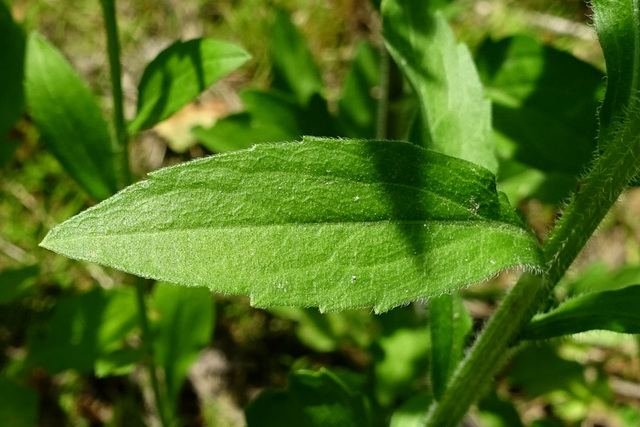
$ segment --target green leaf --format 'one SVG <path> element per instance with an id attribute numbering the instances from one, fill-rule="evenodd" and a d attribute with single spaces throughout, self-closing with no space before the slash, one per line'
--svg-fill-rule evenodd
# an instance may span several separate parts
<path id="1" fill-rule="evenodd" d="M 636 285 L 617 290 L 591 293 L 568 300 L 550 312 L 535 316 L 522 333 L 522 339 L 543 339 L 572 334 L 593 330 L 608 330 L 616 332 L 635 334 L 640 333 L 640 313 L 638 309 L 638 303 L 640 299 L 640 285 Z"/>
<path id="2" fill-rule="evenodd" d="M 115 164 L 111 137 L 106 123 L 92 93 L 55 47 L 34 32 L 28 39 L 26 66 L 26 96 L 28 109 L 40 133 L 41 138 L 71 176 L 96 200 L 105 199 L 117 191 L 117 173 Z"/>
<path id="3" fill-rule="evenodd" d="M 370 343 L 372 315 L 368 310 L 352 310 L 335 313 L 327 313 L 321 314 L 314 309 L 295 307 L 275 307 L 268 310 L 279 317 L 292 320 L 298 323 L 296 334 L 301 343 L 318 352 L 326 352 L 335 351 L 345 343 L 354 343 L 363 349 Z"/>
<path id="4" fill-rule="evenodd" d="M 516 408 L 512 402 L 500 399 L 493 393 L 492 395 L 484 397 L 479 403 L 479 417 L 482 421 L 482 425 L 488 427 L 525 427 Z"/>
<path id="5" fill-rule="evenodd" d="M 301 142 L 257 145 L 251 149 L 196 160 L 150 174 L 149 180 L 137 184 L 53 229 L 40 245 L 70 257 L 96 262 L 136 274 L 186 285 L 207 286 L 218 292 L 249 295 L 254 306 L 314 306 L 331 311 L 372 306 L 380 312 L 405 303 L 451 291 L 483 280 L 509 267 L 541 268 L 543 264 L 537 244 L 507 203 L 496 192 L 493 174 L 476 165 L 407 143 L 382 141 L 332 140 L 308 138 Z"/>
<path id="6" fill-rule="evenodd" d="M 0 272 L 0 304 L 7 304 L 12 302 L 34 284 L 35 279 L 39 272 L 38 265 L 34 265 L 18 269 L 7 269 Z"/>
<path id="7" fill-rule="evenodd" d="M 307 135 L 325 135 L 329 137 L 339 137 L 345 134 L 340 130 L 336 121 L 329 111 L 327 102 L 323 97 L 318 94 L 313 94 L 304 109 L 301 124 L 303 132 L 302 136 Z"/>
<path id="8" fill-rule="evenodd" d="M 79 372 L 89 372 L 93 370 L 96 363 L 103 358 L 109 358 L 111 353 L 118 351 L 124 346 L 123 341 L 137 323 L 135 296 L 129 289 L 115 289 L 107 291 L 96 289 L 78 296 L 61 298 L 44 330 L 31 330 L 29 342 L 29 357 L 31 365 L 41 365 L 54 374 L 67 369 L 73 369 Z"/>
<path id="9" fill-rule="evenodd" d="M 533 399 L 539 396 L 558 390 L 575 390 L 588 386 L 584 374 L 584 367 L 574 360 L 570 361 L 558 356 L 555 349 L 546 343 L 538 346 L 528 346 L 518 353 L 514 359 L 513 364 L 508 374 L 511 385 L 521 388 L 529 399 Z"/>
<path id="10" fill-rule="evenodd" d="M 149 128 L 172 115 L 219 79 L 243 65 L 251 57 L 248 53 L 235 45 L 220 41 L 207 39 L 194 39 L 185 42 L 178 40 L 159 54 L 146 68 L 138 86 L 138 96 L 137 115 L 130 124 L 129 129 L 133 132 Z"/>
<path id="11" fill-rule="evenodd" d="M 342 127 L 346 130 L 345 136 L 356 138 L 373 138 L 376 134 L 376 123 L 378 102 L 373 95 L 373 91 L 380 83 L 380 55 L 376 48 L 367 43 L 361 43 L 357 48 L 352 66 L 345 80 L 342 94 L 339 103 L 339 117 Z"/>
<path id="12" fill-rule="evenodd" d="M 241 95 L 246 111 L 238 114 L 232 115 L 218 121 L 209 129 L 197 127 L 192 130 L 194 134 L 206 148 L 214 152 L 224 152 L 247 148 L 256 143 L 265 142 L 273 142 L 299 139 L 303 134 L 301 127 L 302 109 L 288 95 L 275 90 L 271 91 L 244 90 Z"/>
<path id="13" fill-rule="evenodd" d="M 414 395 L 393 413 L 390 422 L 390 427 L 423 427 L 429 406 L 433 402 L 433 398 L 431 394 L 427 392 L 424 392 Z"/>
<path id="14" fill-rule="evenodd" d="M 480 165 L 496 173 L 498 164 L 495 156 L 491 130 L 491 103 L 485 96 L 473 60 L 466 46 L 457 43 L 445 19 L 439 14 L 431 15 L 424 2 L 409 0 L 384 0 L 382 6 L 384 37 L 389 51 L 416 91 L 419 100 L 423 134 L 422 139 L 426 146 L 446 154 L 465 159 Z"/>
<path id="15" fill-rule="evenodd" d="M 146 356 L 142 348 L 138 348 L 122 347 L 114 350 L 102 355 L 96 359 L 94 367 L 94 374 L 99 378 L 116 375 L 125 375 L 133 371 L 138 363 Z"/>
<path id="16" fill-rule="evenodd" d="M 248 427 L 258 426 L 263 427 L 297 427 L 301 426 L 318 427 L 364 427 L 374 425 L 367 400 L 362 395 L 351 390 L 344 382 L 331 372 L 323 368 L 319 372 L 305 371 L 298 371 L 290 376 L 287 389 L 283 391 L 264 391 L 246 407 L 246 418 Z"/>
<path id="17" fill-rule="evenodd" d="M 638 96 L 640 89 L 640 77 L 637 72 L 640 68 L 640 11 L 633 0 L 623 0 L 614 2 L 603 0 L 595 0 L 592 2 L 594 13 L 594 20 L 600 44 L 604 53 L 607 71 L 607 89 L 605 98 L 598 115 L 600 126 L 598 138 L 599 148 L 604 149 L 626 116 L 630 113 L 637 114 Z"/>
<path id="18" fill-rule="evenodd" d="M 412 386 L 417 378 L 426 376 L 429 363 L 430 335 L 427 327 L 421 328 L 400 328 L 387 335 L 380 337 L 372 348 L 375 356 L 374 371 L 376 383 L 376 391 L 377 399 L 383 406 L 392 406 L 398 398 L 410 396 L 414 390 Z"/>
<path id="19" fill-rule="evenodd" d="M 200 352 L 210 341 L 213 333 L 214 315 L 213 299 L 210 291 L 204 288 L 190 289 L 162 283 L 157 283 L 154 289 L 151 306 L 159 317 L 155 325 L 154 342 L 154 355 L 157 365 L 163 369 L 166 388 L 171 405 L 176 405 L 181 386 L 189 368 Z"/>
<path id="20" fill-rule="evenodd" d="M 4 376 L 0 376 L 0 407 L 0 418 L 5 425 L 15 427 L 30 427 L 37 425 L 38 411 L 38 396 L 35 390 L 23 386 L 15 383 Z"/>
<path id="21" fill-rule="evenodd" d="M 2 82 L 2 90 L 0 90 L 0 144 L 5 144 L 4 140 L 7 133 L 23 113 L 24 101 L 24 91 L 23 87 L 25 48 L 25 37 L 21 28 L 15 23 L 7 6 L 4 2 L 0 2 L 0 46 L 3 46 L 0 50 L 0 82 Z M 3 164 L 1 155 L 0 157 L 0 165 Z"/>
<path id="22" fill-rule="evenodd" d="M 544 172 L 540 170 L 516 161 L 506 159 L 500 162 L 500 166 L 498 186 L 499 190 L 505 193 L 513 205 L 516 206 L 524 199 L 533 198 L 550 205 L 560 205 L 566 202 L 568 196 L 578 188 L 578 180 L 579 176 L 562 172 Z"/>
<path id="23" fill-rule="evenodd" d="M 247 148 L 256 143 L 300 140 L 304 135 L 321 133 L 333 136 L 339 135 L 335 121 L 329 112 L 326 101 L 320 96 L 316 94 L 312 96 L 306 105 L 298 105 L 291 96 L 277 90 L 265 91 L 246 90 L 241 94 L 246 110 L 217 121 L 209 130 L 199 127 L 193 128 L 193 133 L 202 143 L 205 147 L 214 152 L 224 152 Z"/>
<path id="24" fill-rule="evenodd" d="M 270 54 L 273 64 L 273 88 L 281 90 L 294 95 L 299 105 L 306 105 L 313 95 L 322 91 L 323 85 L 320 72 L 314 62 L 305 40 L 290 20 L 288 12 L 281 8 L 277 8 L 275 20 L 272 28 L 270 40 Z"/>
<path id="25" fill-rule="evenodd" d="M 537 40 L 524 36 L 517 36 L 495 42 L 489 40 L 478 50 L 477 61 L 479 71 L 488 95 L 493 101 L 493 123 L 496 130 L 509 139 L 514 152 L 510 157 L 542 170 L 564 172 L 574 175 L 581 173 L 591 159 L 596 146 L 597 122 L 595 115 L 603 88 L 604 76 L 601 71 L 569 54 L 541 44 Z"/>
<path id="26" fill-rule="evenodd" d="M 429 325 L 432 345 L 431 350 L 431 378 L 434 397 L 438 400 L 444 392 L 447 383 L 455 368 L 462 358 L 467 339 L 472 329 L 472 319 L 462 303 L 462 299 L 459 293 L 434 297 L 429 300 Z"/>
<path id="27" fill-rule="evenodd" d="M 627 265 L 614 272 L 604 263 L 594 263 L 582 272 L 576 277 L 571 280 L 561 284 L 561 288 L 566 291 L 566 294 L 570 297 L 578 296 L 582 294 L 594 292 L 616 290 L 635 285 L 640 283 L 640 266 Z"/>

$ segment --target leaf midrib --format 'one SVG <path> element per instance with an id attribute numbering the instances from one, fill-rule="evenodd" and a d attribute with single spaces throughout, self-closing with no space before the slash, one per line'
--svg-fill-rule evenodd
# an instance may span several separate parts
<path id="1" fill-rule="evenodd" d="M 385 224 L 392 225 L 416 225 L 425 224 L 428 226 L 432 224 L 456 226 L 462 228 L 470 228 L 478 226 L 480 224 L 496 229 L 508 229 L 515 231 L 524 236 L 528 235 L 527 231 L 515 225 L 499 221 L 483 219 L 479 220 L 454 220 L 430 219 L 428 220 L 403 220 L 399 221 L 393 220 L 360 221 L 304 222 L 291 222 L 256 224 L 247 224 L 243 225 L 235 224 L 219 224 L 208 226 L 204 225 L 191 227 L 175 228 L 166 228 L 158 230 L 147 230 L 113 231 L 101 233 L 89 233 L 83 236 L 75 236 L 69 237 L 63 236 L 55 236 L 55 240 L 63 240 L 67 242 L 80 241 L 95 237 L 104 237 L 133 235 L 150 235 L 183 231 L 210 230 L 241 229 L 267 228 L 272 227 L 277 228 L 315 226 L 326 226 L 326 227 L 358 224 L 367 225 L 381 225 Z M 43 244 L 49 239 L 44 239 Z"/>

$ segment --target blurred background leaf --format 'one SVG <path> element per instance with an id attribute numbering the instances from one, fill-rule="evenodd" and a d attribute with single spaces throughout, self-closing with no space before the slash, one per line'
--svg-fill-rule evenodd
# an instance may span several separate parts
<path id="1" fill-rule="evenodd" d="M 36 425 L 38 409 L 38 397 L 36 393 L 33 389 L 20 385 L 0 375 L 0 400 L 2 403 L 0 406 L 0 417 L 6 425 L 14 427 L 30 427 Z"/>
<path id="2" fill-rule="evenodd" d="M 544 339 L 594 330 L 608 330 L 621 333 L 640 334 L 640 312 L 637 307 L 640 300 L 640 285 L 635 285 L 616 290 L 590 293 L 572 298 L 562 303 L 556 308 L 547 313 L 536 315 L 522 333 L 522 339 Z"/>
<path id="3" fill-rule="evenodd" d="M 356 138 L 374 138 L 376 134 L 378 100 L 373 92 L 380 86 L 380 52 L 370 44 L 361 43 L 357 46 L 352 65 L 346 77 L 338 103 L 339 113 L 338 117 L 345 136 Z"/>
<path id="4" fill-rule="evenodd" d="M 495 42 L 488 39 L 478 50 L 476 62 L 487 93 L 493 102 L 493 121 L 495 129 L 510 143 L 512 152 L 508 157 L 547 172 L 551 171 L 562 172 L 574 175 L 581 173 L 592 156 L 596 146 L 597 121 L 595 113 L 604 92 L 604 73 L 574 56 L 545 45 L 530 37 L 517 36 Z"/>
<path id="5" fill-rule="evenodd" d="M 373 373 L 375 380 L 375 394 L 378 402 L 385 407 L 392 406 L 398 402 L 408 398 L 420 390 L 420 379 L 427 377 L 429 365 L 429 352 L 431 348 L 431 337 L 424 318 L 416 315 L 412 308 L 400 308 L 381 315 L 379 319 L 382 327 L 370 349 L 373 359 Z"/>
<path id="6" fill-rule="evenodd" d="M 183 42 L 179 40 L 164 50 L 152 61 L 148 64 L 138 86 L 138 100 L 137 115 L 129 125 L 129 129 L 134 132 L 148 128 L 169 117 L 196 97 L 215 82 L 227 74 L 243 65 L 250 58 L 249 54 L 242 49 L 232 44 L 216 40 L 199 38 Z"/>
<path id="7" fill-rule="evenodd" d="M 29 288 L 35 284 L 36 277 L 39 273 L 39 266 L 37 265 L 30 266 L 18 269 L 8 269 L 0 271 L 0 304 L 9 304 L 19 297 Z"/>
<path id="8" fill-rule="evenodd" d="M 153 328 L 154 332 L 153 348 L 157 366 L 162 369 L 164 382 L 172 411 L 175 415 L 175 407 L 180 390 L 189 368 L 198 356 L 199 352 L 207 346 L 211 339 L 214 327 L 214 305 L 211 292 L 205 288 L 186 288 L 164 283 L 155 283 L 150 306 L 156 318 Z"/>
<path id="9" fill-rule="evenodd" d="M 323 93 L 324 87 L 319 69 L 315 64 L 311 54 L 307 46 L 306 41 L 292 23 L 288 12 L 281 8 L 277 8 L 275 14 L 275 21 L 272 26 L 269 42 L 269 49 L 273 64 L 273 88 L 284 92 L 293 94 L 299 105 L 305 106 L 314 94 Z"/>
<path id="10" fill-rule="evenodd" d="M 127 347 L 125 339 L 132 332 L 138 321 L 134 293 L 130 288 L 106 290 L 96 289 L 79 295 L 60 298 L 47 323 L 37 328 L 32 328 L 29 335 L 29 353 L 28 366 L 42 366 L 53 374 L 70 369 L 80 372 L 91 372 L 99 361 L 104 358 L 109 358 L 111 354 Z M 101 371 L 104 376 L 110 373 L 102 367 Z M 113 366 L 114 371 L 122 366 Z M 131 360 L 127 366 L 131 367 Z"/>
<path id="11" fill-rule="evenodd" d="M 498 166 L 491 131 L 491 109 L 489 100 L 485 96 L 472 57 L 466 45 L 458 43 L 447 22 L 441 14 L 432 15 L 422 2 L 407 0 L 384 0 L 382 4 L 383 34 L 389 52 L 413 87 L 419 101 L 420 140 L 411 141 L 431 149 L 481 165 L 495 174 Z"/>
<path id="12" fill-rule="evenodd" d="M 97 201 L 102 200 L 115 193 L 118 188 L 111 137 L 105 119 L 90 90 L 57 49 L 36 33 L 30 35 L 27 47 L 26 74 L 26 96 L 28 110 L 36 125 L 43 141 L 60 162 L 68 173 Z"/>
<path id="13" fill-rule="evenodd" d="M 246 410 L 247 425 L 264 427 L 279 426 L 286 427 L 303 426 L 323 427 L 327 426 L 364 427 L 382 425 L 379 421 L 374 420 L 371 413 L 369 404 L 362 395 L 353 392 L 349 386 L 328 370 L 323 369 L 317 372 L 307 371 L 300 371 L 293 373 L 289 378 L 287 390 L 281 391 L 265 391 L 252 401 Z"/>
<path id="14" fill-rule="evenodd" d="M 25 37 L 22 28 L 14 22 L 10 11 L 4 2 L 0 2 L 0 46 L 4 46 L 0 50 L 0 82 L 2 82 L 2 90 L 0 90 L 0 168 L 7 163 L 16 147 L 16 142 L 10 140 L 8 133 L 16 121 L 22 116 L 24 108 L 24 94 L 23 81 L 24 77 Z"/>

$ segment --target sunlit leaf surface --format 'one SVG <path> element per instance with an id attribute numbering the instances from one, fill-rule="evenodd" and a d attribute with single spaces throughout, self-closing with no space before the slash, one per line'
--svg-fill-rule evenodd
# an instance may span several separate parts
<path id="1" fill-rule="evenodd" d="M 406 143 L 382 141 L 326 140 L 309 138 L 301 142 L 257 145 L 253 148 L 193 161 L 152 173 L 149 179 L 134 185 L 52 230 L 41 245 L 72 258 L 92 261 L 139 275 L 186 285 L 207 286 L 218 292 L 249 295 L 254 306 L 315 306 L 327 311 L 372 306 L 380 312 L 401 304 L 450 291 L 481 281 L 504 269 L 517 266 L 539 269 L 543 266 L 537 244 L 504 199 L 495 190 L 495 176 L 479 166 Z"/>
<path id="2" fill-rule="evenodd" d="M 407 0 L 385 0 L 382 4 L 383 24 L 385 41 L 391 55 L 414 87 L 420 103 L 420 118 L 423 126 L 422 141 L 426 147 L 479 164 L 495 173 L 498 167 L 491 133 L 491 104 L 485 97 L 473 60 L 466 46 L 457 42 L 445 19 L 440 14 L 432 15 L 423 2 Z"/>
<path id="3" fill-rule="evenodd" d="M 138 89 L 138 110 L 136 116 L 130 125 L 132 132 L 148 128 L 167 118 L 194 99 L 217 80 L 244 64 L 249 58 L 249 54 L 239 47 L 225 42 L 207 39 L 194 39 L 187 41 L 177 41 L 159 54 L 147 67 L 140 81 Z"/>

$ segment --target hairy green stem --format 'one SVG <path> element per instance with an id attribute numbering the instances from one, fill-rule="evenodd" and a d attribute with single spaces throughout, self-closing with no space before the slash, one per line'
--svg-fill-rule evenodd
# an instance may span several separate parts
<path id="1" fill-rule="evenodd" d="M 614 203 L 640 168 L 640 117 L 625 123 L 615 135 L 604 153 L 596 160 L 581 189 L 574 197 L 542 248 L 547 261 L 547 267 L 543 278 L 526 273 L 505 298 L 463 362 L 459 365 L 442 398 L 431 406 L 425 422 L 426 427 L 453 427 L 458 425 L 472 404 L 480 398 L 482 393 L 502 364 L 510 346 L 514 343 L 521 329 L 546 300 Z"/>
<path id="2" fill-rule="evenodd" d="M 449 426 L 453 427 L 458 425 L 472 404 L 479 399 L 489 384 L 494 374 L 502 364 L 508 352 L 510 346 L 522 327 L 531 316 L 533 302 L 539 300 L 542 293 L 541 278 L 525 272 L 517 284 L 505 298 L 465 359 L 460 363 L 440 400 L 433 403 L 429 411 L 425 425 L 431 427 Z"/>
<path id="3" fill-rule="evenodd" d="M 115 0 L 100 0 L 103 11 L 104 22 L 107 38 L 108 57 L 110 69 L 112 100 L 113 98 L 113 123 L 116 136 L 112 149 L 116 158 L 118 182 L 118 188 L 123 188 L 131 183 L 128 154 L 128 147 L 129 137 L 124 116 L 123 101 L 123 95 L 121 83 L 121 74 L 120 51 L 115 5 Z"/>

